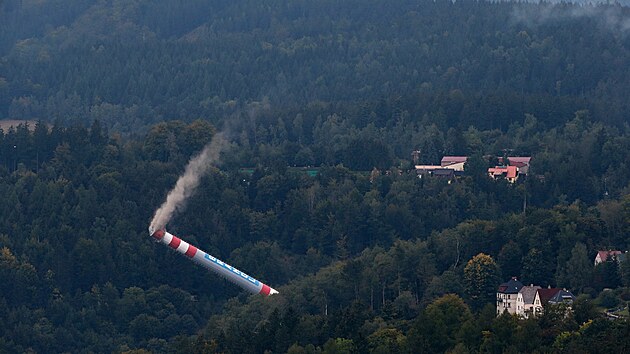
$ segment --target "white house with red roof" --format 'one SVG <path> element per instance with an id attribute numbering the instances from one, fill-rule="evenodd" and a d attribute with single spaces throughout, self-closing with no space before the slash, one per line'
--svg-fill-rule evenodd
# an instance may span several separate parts
<path id="1" fill-rule="evenodd" d="M 515 183 L 519 175 L 519 169 L 515 166 L 497 166 L 494 168 L 488 168 L 488 175 L 494 179 L 504 178 L 511 183 Z"/>
<path id="2" fill-rule="evenodd" d="M 530 165 L 531 157 L 507 157 L 507 165 L 505 162 L 503 157 L 499 157 L 498 160 L 501 165 L 493 167 L 488 169 L 488 175 L 492 178 L 496 180 L 502 178 L 506 179 L 509 183 L 515 183 L 520 176 L 524 176 L 528 174 Z"/>

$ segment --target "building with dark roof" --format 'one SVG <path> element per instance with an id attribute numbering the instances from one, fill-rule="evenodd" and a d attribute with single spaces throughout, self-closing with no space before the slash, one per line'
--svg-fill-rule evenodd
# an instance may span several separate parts
<path id="1" fill-rule="evenodd" d="M 548 301 L 548 303 L 553 305 L 560 304 L 566 304 L 570 305 L 575 301 L 576 297 L 569 291 L 565 289 L 560 289 L 557 293 L 552 296 Z"/>
<path id="2" fill-rule="evenodd" d="M 569 291 L 565 289 L 548 287 L 544 288 L 535 285 L 525 286 L 515 277 L 502 284 L 498 287 L 496 303 L 497 309 L 497 316 L 507 311 L 508 313 L 524 317 L 536 316 L 541 314 L 544 306 L 551 306 L 561 304 L 571 305 L 575 301 L 575 296 Z"/>
<path id="3" fill-rule="evenodd" d="M 499 286 L 497 291 L 496 298 L 497 314 L 500 314 L 506 311 L 511 314 L 517 314 L 517 304 L 518 294 L 523 285 L 516 277 L 512 277 L 509 281 L 503 283 Z"/>
<path id="4" fill-rule="evenodd" d="M 553 296 L 558 293 L 561 289 L 548 287 L 549 288 L 542 288 L 538 290 L 538 296 L 540 297 L 541 303 L 542 305 L 546 305 Z"/>
<path id="5" fill-rule="evenodd" d="M 451 168 L 444 168 L 440 166 L 428 165 L 416 165 L 415 170 L 419 178 L 423 178 L 425 176 L 431 176 L 448 179 L 450 182 L 455 176 L 457 171 Z"/>

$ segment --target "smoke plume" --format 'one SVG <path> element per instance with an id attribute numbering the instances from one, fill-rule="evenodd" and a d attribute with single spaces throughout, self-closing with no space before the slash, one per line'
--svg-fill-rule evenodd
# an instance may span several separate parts
<path id="1" fill-rule="evenodd" d="M 596 21 L 606 29 L 624 36 L 630 32 L 630 10 L 625 6 L 617 4 L 607 4 L 609 5 L 598 4 L 595 0 L 593 4 L 574 4 L 570 6 L 553 4 L 553 0 L 551 3 L 541 3 L 533 6 L 529 5 L 518 6 L 514 8 L 512 15 L 517 22 L 524 23 L 530 26 L 537 26 L 548 23 L 566 19 L 591 19 Z"/>
<path id="2" fill-rule="evenodd" d="M 227 141 L 223 133 L 217 133 L 209 144 L 208 143 L 199 154 L 191 159 L 185 169 L 184 174 L 180 176 L 175 186 L 168 194 L 166 200 L 155 213 L 151 223 L 151 228 L 157 230 L 165 227 L 175 213 L 182 210 L 185 206 L 187 200 L 194 192 L 199 183 L 201 177 L 208 172 L 213 163 L 217 161 L 223 148 L 227 145 Z"/>

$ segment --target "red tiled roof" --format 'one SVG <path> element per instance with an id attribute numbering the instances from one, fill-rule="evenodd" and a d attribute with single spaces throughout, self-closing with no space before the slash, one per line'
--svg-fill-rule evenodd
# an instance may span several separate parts
<path id="1" fill-rule="evenodd" d="M 495 176 L 497 176 L 507 172 L 507 169 L 505 168 L 500 167 L 497 167 L 493 168 L 488 168 L 488 173 L 492 173 Z"/>
<path id="2" fill-rule="evenodd" d="M 606 261 L 609 256 L 617 256 L 622 254 L 622 252 L 617 250 L 611 250 L 609 251 L 598 251 L 598 254 L 602 262 L 606 262 Z"/>
<path id="3" fill-rule="evenodd" d="M 516 178 L 517 174 L 517 170 L 516 166 L 507 166 L 507 178 Z"/>
<path id="4" fill-rule="evenodd" d="M 514 166 L 498 166 L 494 168 L 488 168 L 488 173 L 490 173 L 494 176 L 499 176 L 503 174 L 506 174 L 506 178 L 515 178 L 517 177 L 518 169 Z"/>
<path id="5" fill-rule="evenodd" d="M 526 167 L 524 166 L 529 166 L 530 164 L 531 157 L 508 157 L 507 160 L 508 158 L 509 165 L 515 166 L 519 168 Z M 502 156 L 498 158 L 499 163 L 504 164 L 504 160 Z"/>
<path id="6" fill-rule="evenodd" d="M 528 165 L 530 164 L 531 157 L 508 157 L 508 160 L 510 164 L 522 163 Z"/>

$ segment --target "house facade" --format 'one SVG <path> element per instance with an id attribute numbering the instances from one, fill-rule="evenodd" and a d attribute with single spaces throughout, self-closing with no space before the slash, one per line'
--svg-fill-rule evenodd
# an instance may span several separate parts
<path id="1" fill-rule="evenodd" d="M 497 293 L 497 302 L 496 300 L 497 315 L 507 312 L 525 318 L 542 314 L 544 306 L 551 305 L 565 304 L 570 306 L 576 298 L 570 291 L 560 288 L 553 288 L 549 287 L 545 288 L 531 284 L 530 286 L 525 286 L 514 277 L 499 286 Z"/>
<path id="2" fill-rule="evenodd" d="M 506 311 L 511 314 L 517 314 L 518 310 L 517 305 L 518 295 L 523 285 L 516 277 L 512 277 L 510 280 L 500 285 L 497 292 L 496 296 L 497 316 Z"/>
<path id="3" fill-rule="evenodd" d="M 538 286 L 534 286 L 533 284 L 529 286 L 523 286 L 519 292 L 517 298 L 517 310 L 516 314 L 521 315 L 526 318 L 538 314 L 542 312 L 542 303 L 538 291 L 542 287 Z"/>

